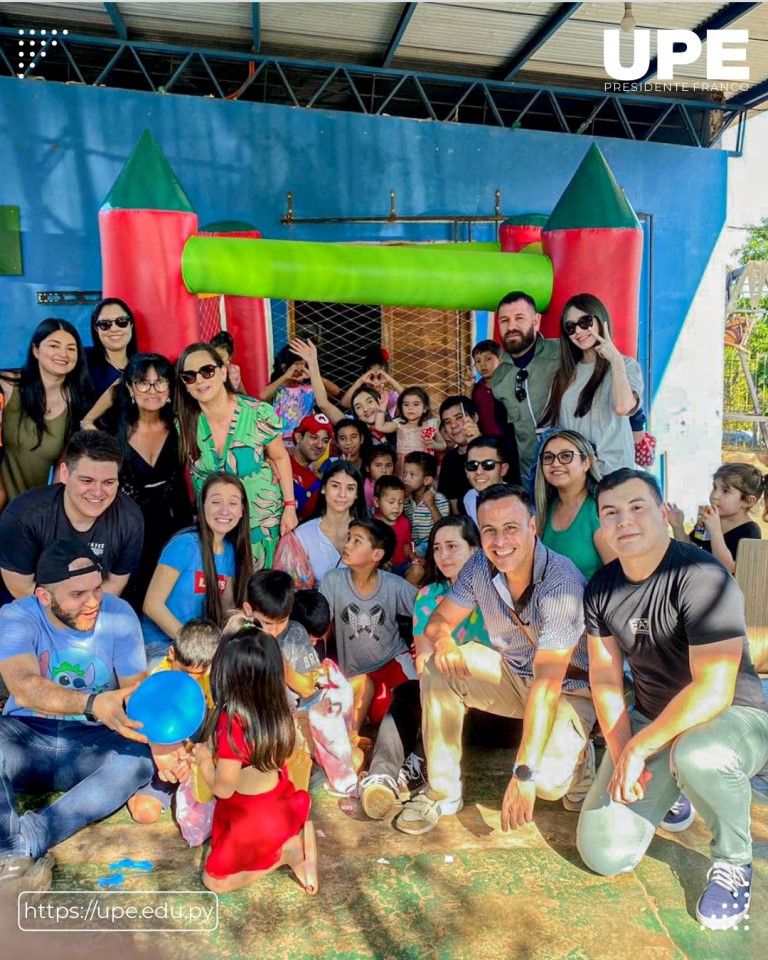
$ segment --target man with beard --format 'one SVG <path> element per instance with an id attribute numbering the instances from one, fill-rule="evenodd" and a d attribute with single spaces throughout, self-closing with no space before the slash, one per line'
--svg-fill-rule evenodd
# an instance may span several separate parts
<path id="1" fill-rule="evenodd" d="M 494 373 L 492 387 L 494 395 L 506 408 L 508 420 L 513 427 L 519 453 L 521 476 L 525 479 L 535 459 L 537 446 L 537 424 L 546 404 L 552 380 L 559 364 L 560 348 L 558 339 L 547 340 L 539 332 L 541 314 L 537 312 L 533 298 L 523 291 L 513 291 L 504 296 L 496 309 L 500 333 L 505 350 L 501 363 Z"/>
<path id="2" fill-rule="evenodd" d="M 139 620 L 126 602 L 103 591 L 101 568 L 90 550 L 78 540 L 56 541 L 42 552 L 37 563 L 35 595 L 11 602 L 0 610 L 0 634 L 3 638 L 0 672 L 10 694 L 0 721 L 0 893 L 50 889 L 54 859 L 46 851 L 87 825 L 110 815 L 152 777 L 154 766 L 140 723 L 127 718 L 123 705 L 147 669 Z M 17 815 L 15 790 L 38 795 L 63 790 L 56 802 L 42 809 Z"/>

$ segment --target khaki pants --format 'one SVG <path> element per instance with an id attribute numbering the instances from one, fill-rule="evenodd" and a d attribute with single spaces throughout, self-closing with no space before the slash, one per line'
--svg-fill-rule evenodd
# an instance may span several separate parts
<path id="1" fill-rule="evenodd" d="M 524 717 L 528 697 L 533 681 L 513 673 L 497 651 L 472 641 L 462 647 L 462 654 L 471 675 L 463 681 L 440 675 L 431 658 L 426 665 L 421 678 L 422 726 L 431 794 L 436 799 L 456 800 L 462 796 L 461 766 L 463 725 L 466 707 L 473 707 L 496 715 L 518 718 Z M 549 800 L 559 799 L 566 793 L 573 781 L 596 716 L 589 689 L 585 687 L 560 695 L 555 719 L 536 778 L 537 796 Z"/>

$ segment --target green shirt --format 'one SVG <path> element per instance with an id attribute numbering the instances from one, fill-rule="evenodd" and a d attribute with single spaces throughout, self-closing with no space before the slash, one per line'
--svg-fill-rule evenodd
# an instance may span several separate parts
<path id="1" fill-rule="evenodd" d="M 594 534 L 599 528 L 596 500 L 587 495 L 571 525 L 563 530 L 555 530 L 552 525 L 552 518 L 559 500 L 555 500 L 550 507 L 542 539 L 545 545 L 556 552 L 569 558 L 584 576 L 588 580 L 603 566 L 603 562 L 594 544 Z"/>
<path id="2" fill-rule="evenodd" d="M 446 582 L 435 582 L 421 589 L 417 595 L 414 606 L 413 623 L 414 636 L 423 635 L 430 616 L 439 604 L 450 591 L 450 585 Z M 457 644 L 461 645 L 472 641 L 481 643 L 487 646 L 491 646 L 482 612 L 479 608 L 475 608 L 453 632 L 453 637 Z"/>

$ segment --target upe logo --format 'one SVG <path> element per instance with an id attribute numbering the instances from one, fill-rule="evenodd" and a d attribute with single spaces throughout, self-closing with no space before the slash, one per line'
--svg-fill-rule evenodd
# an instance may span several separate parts
<path id="1" fill-rule="evenodd" d="M 747 61 L 748 30 L 707 30 L 706 44 L 707 80 L 749 81 L 749 67 L 725 65 Z M 649 70 L 651 59 L 651 31 L 647 29 L 635 29 L 632 34 L 633 58 L 631 66 L 622 65 L 620 50 L 621 31 L 617 29 L 604 30 L 604 66 L 609 76 L 618 81 L 635 81 L 645 76 Z M 702 42 L 694 32 L 682 29 L 657 30 L 657 65 L 656 76 L 659 81 L 673 81 L 676 67 L 694 63 L 700 58 L 702 51 Z"/>

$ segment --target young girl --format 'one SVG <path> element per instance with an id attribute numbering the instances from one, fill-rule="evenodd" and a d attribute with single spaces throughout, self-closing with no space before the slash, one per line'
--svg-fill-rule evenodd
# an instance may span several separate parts
<path id="1" fill-rule="evenodd" d="M 366 424 L 375 442 L 380 443 L 386 442 L 384 434 L 376 429 L 376 422 L 379 412 L 383 407 L 380 394 L 374 387 L 365 385 L 358 388 L 352 396 L 352 408 L 355 418 Z"/>
<path id="2" fill-rule="evenodd" d="M 295 746 L 295 729 L 285 692 L 283 662 L 277 640 L 240 614 L 228 622 L 211 666 L 211 690 L 216 706 L 210 723 L 214 731 L 214 752 L 205 744 L 197 744 L 193 754 L 203 779 L 217 798 L 213 820 L 211 844 L 202 879 L 207 889 L 222 895 L 256 881 L 282 865 L 289 866 L 306 892 L 314 895 L 318 889 L 316 841 L 312 823 L 308 819 L 311 802 L 308 792 L 296 789 L 287 776 L 285 765 Z"/>
<path id="3" fill-rule="evenodd" d="M 169 639 L 176 637 L 183 624 L 194 618 L 206 618 L 220 626 L 224 623 L 224 610 L 242 604 L 246 596 L 247 583 L 253 568 L 250 544 L 247 502 L 244 488 L 240 480 L 231 474 L 217 473 L 209 476 L 203 485 L 198 500 L 199 528 L 178 533 L 164 548 L 146 594 L 142 624 L 145 644 L 150 656 L 167 650 Z"/>
<path id="4" fill-rule="evenodd" d="M 751 520 L 749 514 L 752 507 L 764 497 L 764 519 L 768 519 L 768 475 L 763 475 L 757 468 L 745 463 L 726 463 L 717 469 L 713 476 L 713 487 L 709 498 L 710 506 L 703 505 L 699 509 L 698 522 L 689 536 L 683 526 L 684 513 L 673 503 L 667 504 L 670 525 L 677 540 L 691 542 L 710 553 L 724 565 L 729 572 L 734 573 L 739 540 L 745 539 L 762 539 L 759 525 Z"/>
<path id="5" fill-rule="evenodd" d="M 354 407 L 354 395 L 361 386 L 371 386 L 383 398 L 385 411 L 392 417 L 396 416 L 398 398 L 403 389 L 397 381 L 389 374 L 389 353 L 380 346 L 372 346 L 367 350 L 363 359 L 361 376 L 355 381 L 340 400 L 341 406 L 347 408 Z"/>
<path id="6" fill-rule="evenodd" d="M 400 394 L 397 407 L 398 420 L 389 422 L 385 421 L 385 411 L 380 409 L 376 418 L 376 429 L 383 434 L 397 433 L 397 475 L 402 477 L 405 457 L 408 453 L 417 451 L 424 452 L 446 449 L 446 444 L 438 430 L 438 421 L 432 417 L 429 395 L 420 387 L 409 387 Z"/>
<path id="7" fill-rule="evenodd" d="M 312 414 L 315 404 L 315 394 L 306 361 L 288 345 L 280 350 L 275 357 L 272 379 L 260 393 L 260 399 L 266 402 L 271 402 L 277 414 L 282 418 L 284 426 L 283 439 L 290 450 L 293 446 L 293 433 L 304 417 Z M 322 378 L 328 395 L 332 398 L 338 397 L 342 390 L 334 384 Z"/>
<path id="8" fill-rule="evenodd" d="M 334 424 L 334 437 L 336 445 L 339 451 L 341 460 L 348 462 L 362 472 L 365 459 L 372 447 L 372 442 L 369 430 L 365 424 L 355 418 L 343 418 Z"/>
<path id="9" fill-rule="evenodd" d="M 376 481 L 382 476 L 395 474 L 395 454 L 389 446 L 379 445 L 374 447 L 369 450 L 364 460 L 365 475 L 364 486 L 367 511 L 372 514 L 374 507 L 374 488 Z"/>

